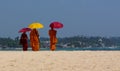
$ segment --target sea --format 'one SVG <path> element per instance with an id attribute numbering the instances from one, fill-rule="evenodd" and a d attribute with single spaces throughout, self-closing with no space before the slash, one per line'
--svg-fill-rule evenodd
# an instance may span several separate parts
<path id="1" fill-rule="evenodd" d="M 81 47 L 71 48 L 73 47 L 69 48 L 71 47 L 67 48 L 57 47 L 55 51 L 120 51 L 120 47 Z M 23 47 L 19 48 L 10 48 L 0 49 L 0 51 L 23 51 L 22 48 Z M 50 48 L 40 48 L 39 52 L 40 51 L 50 51 Z M 32 51 L 31 46 L 30 48 L 29 46 L 28 51 Z"/>

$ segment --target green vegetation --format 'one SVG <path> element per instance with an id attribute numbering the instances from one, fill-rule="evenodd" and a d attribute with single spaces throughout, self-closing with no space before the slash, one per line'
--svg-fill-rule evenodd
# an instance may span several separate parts
<path id="1" fill-rule="evenodd" d="M 8 47 L 11 48 L 15 47 L 19 47 L 21 45 L 18 45 L 19 43 L 18 44 L 19 40 L 14 40 L 9 37 L 7 38 L 0 38 L 0 46 L 3 50 L 4 49 Z"/>
<path id="2" fill-rule="evenodd" d="M 78 48 L 83 47 L 119 47 L 120 45 L 120 37 L 101 37 L 97 36 L 93 37 L 85 36 L 73 36 L 75 37 L 70 37 L 58 38 L 58 41 L 57 46 L 60 47 L 65 47 L 63 48 L 67 47 L 65 48 L 71 47 L 75 48 L 76 47 L 80 47 Z M 19 44 L 19 39 L 17 36 L 15 39 L 11 39 L 10 37 L 6 38 L 0 38 L 0 48 L 4 49 L 5 48 L 19 48 L 22 46 L 20 45 Z M 41 43 L 41 47 L 49 47 L 49 38 L 41 37 L 40 39 Z M 29 40 L 28 41 L 29 43 Z"/>
<path id="3" fill-rule="evenodd" d="M 67 37 L 59 39 L 59 44 L 67 44 L 71 46 L 72 45 L 74 47 L 113 47 L 120 46 L 120 37 L 108 37 L 110 38 L 106 37 L 100 37 L 98 36 L 94 37 L 80 36 L 76 36 L 72 37 Z"/>

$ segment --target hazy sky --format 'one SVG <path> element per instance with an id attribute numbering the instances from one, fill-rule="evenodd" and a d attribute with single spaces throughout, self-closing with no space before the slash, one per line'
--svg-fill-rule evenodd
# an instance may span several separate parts
<path id="1" fill-rule="evenodd" d="M 36 21 L 41 23 L 44 25 L 44 29 L 39 29 L 40 36 L 43 37 L 48 37 L 49 24 L 54 21 L 58 21 L 64 24 L 64 28 L 60 29 L 56 29 L 58 30 L 57 36 L 60 37 L 73 36 L 78 35 L 97 36 L 120 36 L 120 0 L 0 0 L 0 37 L 14 37 L 22 35 L 20 34 L 22 33 L 18 33 L 19 29 L 26 27 L 33 22 L 37 22 Z"/>

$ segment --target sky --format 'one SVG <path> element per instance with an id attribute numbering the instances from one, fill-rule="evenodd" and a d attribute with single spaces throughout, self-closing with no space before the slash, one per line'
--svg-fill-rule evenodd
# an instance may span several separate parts
<path id="1" fill-rule="evenodd" d="M 19 30 L 24 27 L 28 27 L 28 25 L 34 22 L 39 22 L 43 24 L 44 26 L 44 28 L 42 29 L 38 29 L 41 38 L 42 37 L 49 37 L 48 35 L 49 25 L 51 22 L 58 21 L 64 24 L 64 27 L 60 29 L 55 29 L 58 31 L 57 34 L 58 37 L 68 37 L 80 35 L 91 36 L 120 36 L 120 4 L 120 0 L 0 0 L 0 37 L 11 37 L 13 38 L 21 35 L 21 33 L 18 33 Z M 29 35 L 29 32 L 26 33 Z"/>

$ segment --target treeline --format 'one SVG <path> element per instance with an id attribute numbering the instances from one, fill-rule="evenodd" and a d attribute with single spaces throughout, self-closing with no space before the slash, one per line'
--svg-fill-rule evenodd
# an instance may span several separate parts
<path id="1" fill-rule="evenodd" d="M 115 47 L 113 46 L 117 47 L 115 46 L 119 47 L 120 45 L 120 37 L 105 37 L 93 36 L 95 37 L 89 36 L 72 36 L 74 37 L 70 37 L 58 38 L 58 41 L 57 46 L 62 47 L 113 47 L 111 46 Z M 3 48 L 9 47 L 10 48 L 17 48 L 22 46 L 20 45 L 19 44 L 19 37 L 17 37 L 13 39 L 9 37 L 8 38 L 4 38 L 0 37 L 0 47 Z M 43 37 L 40 38 L 41 43 L 41 47 L 45 47 L 46 43 L 50 42 L 49 41 L 49 38 Z M 28 39 L 28 43 L 31 43 L 29 41 Z"/>
<path id="2" fill-rule="evenodd" d="M 120 46 L 120 37 L 104 37 L 96 36 L 92 37 L 91 35 L 91 37 L 87 36 L 73 36 L 75 37 L 71 37 L 59 38 L 59 44 L 66 44 L 67 46 L 80 47 L 115 47 L 118 46 L 116 47 Z"/>
<path id="3" fill-rule="evenodd" d="M 17 38 L 13 39 L 9 37 L 7 38 L 0 38 L 0 47 L 4 49 L 5 48 L 10 47 L 11 48 L 16 47 L 20 47 L 19 43 L 19 39 L 15 39 Z"/>

